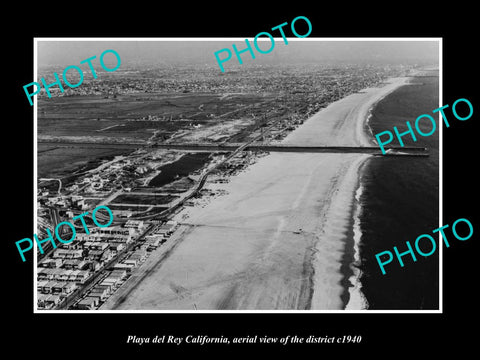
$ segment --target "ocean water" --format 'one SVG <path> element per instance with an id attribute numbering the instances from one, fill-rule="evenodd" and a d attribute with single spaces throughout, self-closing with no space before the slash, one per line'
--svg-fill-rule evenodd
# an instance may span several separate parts
<path id="1" fill-rule="evenodd" d="M 439 309 L 439 276 L 438 249 L 433 255 L 426 257 L 418 256 L 415 263 L 409 255 L 402 257 L 405 265 L 402 269 L 396 258 L 385 267 L 386 275 L 382 274 L 374 254 L 387 250 L 393 252 L 393 246 L 397 246 L 399 253 L 408 250 L 405 243 L 407 239 L 412 245 L 417 237 L 422 234 L 432 234 L 432 230 L 438 228 L 439 220 L 439 141 L 438 116 L 434 116 L 437 120 L 437 129 L 434 134 L 428 137 L 417 136 L 417 143 L 409 137 L 404 138 L 405 145 L 426 146 L 429 150 L 430 157 L 399 157 L 395 158 L 371 157 L 362 168 L 357 199 L 359 203 L 357 218 L 358 251 L 360 259 L 355 259 L 361 285 L 362 301 L 366 309 L 390 310 Z M 430 72 L 423 76 L 413 77 L 410 85 L 403 86 L 381 100 L 372 110 L 369 125 L 373 134 L 387 130 L 393 131 L 393 126 L 397 126 L 399 131 L 408 129 L 405 124 L 407 120 L 413 125 L 416 118 L 422 114 L 432 114 L 432 110 L 437 108 L 439 103 L 438 93 L 439 81 L 438 72 Z M 421 124 L 423 133 L 429 133 L 432 125 L 425 121 Z"/>

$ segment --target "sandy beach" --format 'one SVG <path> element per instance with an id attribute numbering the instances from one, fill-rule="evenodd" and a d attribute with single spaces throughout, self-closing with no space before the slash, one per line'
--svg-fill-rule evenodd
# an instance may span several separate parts
<path id="1" fill-rule="evenodd" d="M 350 153 L 270 153 L 224 184 L 208 184 L 208 188 L 225 190 L 227 194 L 213 200 L 204 207 L 188 207 L 176 216 L 184 232 L 175 239 L 175 245 L 161 261 L 150 261 L 151 269 L 143 270 L 142 280 L 136 284 L 131 281 L 115 293 L 101 308 L 124 310 L 220 310 L 225 309 L 270 310 L 324 310 L 345 308 L 346 283 L 351 276 L 341 269 L 344 264 L 346 245 L 353 248 L 352 231 L 352 216 L 358 182 L 358 169 L 370 155 Z M 394 78 L 381 88 L 369 88 L 333 103 L 313 116 L 281 142 L 292 145 L 366 146 L 375 144 L 365 130 L 365 122 L 372 106 L 385 96 L 407 82 L 408 78 Z M 360 306 L 350 304 L 349 309 Z"/>

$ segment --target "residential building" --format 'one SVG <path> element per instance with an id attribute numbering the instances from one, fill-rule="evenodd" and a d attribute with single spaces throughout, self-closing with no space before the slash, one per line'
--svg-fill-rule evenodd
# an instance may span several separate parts
<path id="1" fill-rule="evenodd" d="M 40 281 L 37 281 L 37 292 L 41 292 L 43 291 L 43 287 L 47 285 L 48 283 L 48 281 L 44 280 Z"/>
<path id="2" fill-rule="evenodd" d="M 126 278 L 127 274 L 127 271 L 124 269 L 117 269 L 113 271 L 112 272 L 109 276 L 110 277 L 112 277 L 122 279 Z"/>
<path id="3" fill-rule="evenodd" d="M 91 231 L 92 234 L 99 234 L 116 235 L 120 235 L 132 237 L 135 233 L 135 230 L 131 228 L 126 228 L 119 226 L 109 226 L 111 227 L 103 228 L 93 228 Z"/>
<path id="4" fill-rule="evenodd" d="M 127 228 L 132 228 L 138 232 L 140 232 L 146 228 L 146 224 L 141 220 L 129 220 L 125 223 L 124 227 Z"/>
<path id="5" fill-rule="evenodd" d="M 103 301 L 109 296 L 109 287 L 105 286 L 97 285 L 90 291 L 89 296 L 98 296 L 102 302 Z"/>
<path id="6" fill-rule="evenodd" d="M 99 302 L 99 298 L 98 297 L 94 297 L 88 296 L 83 299 L 77 304 L 77 308 L 81 310 L 93 310 L 98 306 Z"/>
<path id="7" fill-rule="evenodd" d="M 47 258 L 38 264 L 38 267 L 54 268 L 58 268 L 62 266 L 63 260 L 59 258 L 54 259 L 52 258 Z"/>
<path id="8" fill-rule="evenodd" d="M 118 263 L 113 266 L 114 270 L 120 269 L 118 270 L 124 270 L 128 273 L 132 273 L 131 272 L 135 266 L 132 264 L 126 264 L 122 262 L 123 263 Z"/>
<path id="9" fill-rule="evenodd" d="M 75 270 L 83 270 L 88 267 L 88 263 L 83 259 L 68 259 L 64 261 L 62 266 L 64 269 Z"/>
<path id="10" fill-rule="evenodd" d="M 109 246 L 109 248 L 114 255 L 118 254 L 121 251 L 125 248 L 125 244 L 121 243 L 110 243 Z"/>
<path id="11" fill-rule="evenodd" d="M 84 251 L 80 249 L 76 250 L 66 249 L 62 249 L 58 248 L 56 249 L 55 249 L 52 255 L 53 258 L 70 259 L 79 259 L 83 258 L 84 254 Z"/>
<path id="12" fill-rule="evenodd" d="M 37 305 L 39 308 L 50 309 L 57 305 L 61 303 L 62 299 L 59 295 L 46 294 L 44 295 L 39 295 L 37 298 Z"/>
<path id="13" fill-rule="evenodd" d="M 52 286 L 51 290 L 53 294 L 59 294 L 65 296 L 69 294 L 74 291 L 77 287 L 78 286 L 74 283 L 70 282 L 57 282 Z"/>

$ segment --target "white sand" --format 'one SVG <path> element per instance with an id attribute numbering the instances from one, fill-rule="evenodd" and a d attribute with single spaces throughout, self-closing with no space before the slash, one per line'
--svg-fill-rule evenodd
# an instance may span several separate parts
<path id="1" fill-rule="evenodd" d="M 355 191 L 358 185 L 358 168 L 369 155 L 361 154 L 343 154 L 271 153 L 225 184 L 215 184 L 216 188 L 224 189 L 229 193 L 214 200 L 203 208 L 187 208 L 179 214 L 178 218 L 188 213 L 189 217 L 186 221 L 192 228 L 170 255 L 133 289 L 121 289 L 101 309 L 245 309 L 342 309 L 345 305 L 339 296 L 346 290 L 339 282 L 345 277 L 340 271 L 345 247 L 346 233 L 351 226 L 352 212 Z M 400 78 L 382 88 L 373 88 L 350 96 L 332 104 L 315 115 L 284 139 L 284 143 L 302 145 L 333 145 L 358 146 L 371 144 L 363 130 L 364 121 L 371 106 L 385 95 L 403 84 L 406 79 Z M 121 304 L 116 300 L 128 291 L 128 295 Z"/>

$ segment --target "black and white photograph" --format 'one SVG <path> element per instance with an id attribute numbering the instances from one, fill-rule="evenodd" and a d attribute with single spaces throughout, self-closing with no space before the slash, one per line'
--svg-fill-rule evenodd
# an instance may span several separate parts
<path id="1" fill-rule="evenodd" d="M 402 119 L 411 119 L 439 108 L 441 39 L 296 39 L 238 41 L 137 39 L 133 41 L 48 39 L 36 40 L 37 81 L 43 89 L 37 96 L 37 238 L 46 240 L 49 228 L 57 237 L 37 246 L 37 310 L 439 310 L 439 252 L 416 265 L 415 252 L 390 262 L 374 256 L 393 247 L 408 251 L 405 240 L 439 227 L 439 162 L 438 119 L 417 121 L 411 134 Z M 234 46 L 242 64 L 234 58 L 223 64 L 223 73 L 211 54 Z M 94 212 L 100 205 L 110 209 L 111 225 L 99 227 L 93 219 L 100 212 L 109 221 L 106 210 Z M 374 135 L 397 126 L 400 136 L 389 144 L 383 136 L 376 139 Z M 55 82 L 54 71 L 63 72 L 63 89 Z M 262 54 L 254 49 L 274 48 L 271 54 Z M 418 274 L 405 280 L 405 272 Z"/>
<path id="2" fill-rule="evenodd" d="M 433 357 L 451 350 L 469 353 L 475 347 L 475 292 L 479 226 L 477 205 L 478 81 L 474 11 L 464 4 L 450 4 L 448 8 L 402 3 L 378 6 L 368 3 L 247 5 L 243 4 L 83 4 L 73 10 L 53 4 L 33 4 L 15 12 L 15 25 L 4 23 L 5 123 L 3 132 L 4 250 L 3 290 L 7 352 L 17 354 L 28 346 L 38 358 L 75 354 L 80 357 L 156 358 L 221 355 L 339 357 Z"/>

